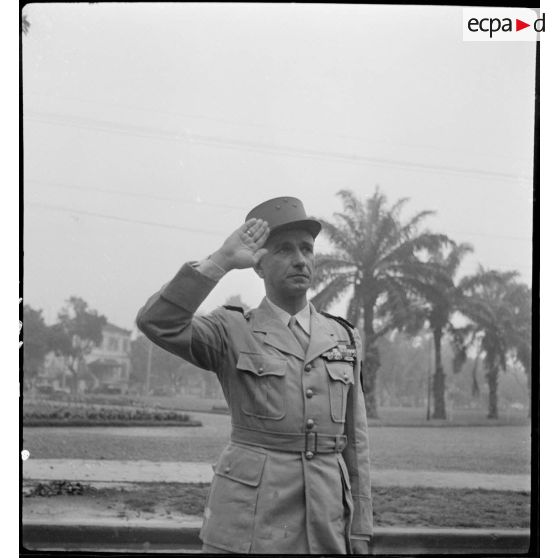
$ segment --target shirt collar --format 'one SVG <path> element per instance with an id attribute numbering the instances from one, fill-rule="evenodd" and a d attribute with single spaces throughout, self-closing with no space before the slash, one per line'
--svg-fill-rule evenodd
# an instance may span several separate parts
<path id="1" fill-rule="evenodd" d="M 310 306 L 308 302 L 305 307 L 298 312 L 295 316 L 298 323 L 303 330 L 310 336 Z M 265 299 L 270 307 L 274 312 L 280 321 L 287 327 L 291 316 L 288 312 L 287 312 L 275 304 L 266 296 Z"/>

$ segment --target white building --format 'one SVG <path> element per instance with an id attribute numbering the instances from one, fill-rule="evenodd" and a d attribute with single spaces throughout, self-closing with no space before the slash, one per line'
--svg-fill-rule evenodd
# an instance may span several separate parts
<path id="1" fill-rule="evenodd" d="M 119 327 L 108 322 L 103 328 L 103 339 L 100 345 L 94 348 L 85 358 L 85 364 L 78 373 L 78 392 L 95 391 L 109 393 L 127 393 L 131 370 L 131 331 Z M 53 353 L 49 353 L 45 359 L 44 373 L 37 378 L 37 386 L 44 389 L 50 386 L 50 389 L 68 391 L 73 379 L 72 374 L 65 366 L 63 357 L 57 356 Z"/>
<path id="2" fill-rule="evenodd" d="M 85 360 L 91 377 L 84 387 L 90 391 L 98 391 L 127 393 L 131 369 L 130 353 L 131 349 L 131 331 L 121 328 L 108 322 L 103 329 L 103 341 L 98 347 L 94 347 L 90 354 L 86 356 Z"/>

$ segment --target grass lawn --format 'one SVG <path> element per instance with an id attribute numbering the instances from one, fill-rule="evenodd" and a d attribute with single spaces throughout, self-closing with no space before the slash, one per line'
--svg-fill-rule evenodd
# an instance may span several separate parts
<path id="1" fill-rule="evenodd" d="M 442 428 L 414 427 L 389 427 L 369 428 L 372 465 L 374 469 L 394 469 L 464 471 L 503 474 L 528 474 L 530 470 L 530 428 L 526 426 L 489 426 Z M 226 443 L 230 429 L 230 417 L 226 415 L 192 413 L 192 418 L 201 420 L 204 426 L 193 428 L 169 427 L 121 427 L 46 428 L 36 427 L 23 429 L 24 448 L 29 450 L 32 458 L 104 459 L 129 460 L 215 462 Z"/>
<path id="2" fill-rule="evenodd" d="M 426 420 L 426 409 L 414 407 L 379 407 L 380 419 L 370 421 L 371 425 L 380 426 L 386 425 L 391 426 L 399 425 L 406 426 L 453 426 L 458 425 L 462 426 L 497 425 L 526 425 L 528 421 L 525 410 L 501 409 L 499 420 L 486 419 L 487 409 L 452 409 L 448 407 L 447 412 L 448 418 L 444 421 Z M 216 407 L 222 408 L 227 406 L 223 399 L 207 399 L 190 396 L 176 396 L 172 397 L 152 396 L 146 396 L 139 398 L 144 404 L 178 410 L 193 411 L 210 411 Z"/>

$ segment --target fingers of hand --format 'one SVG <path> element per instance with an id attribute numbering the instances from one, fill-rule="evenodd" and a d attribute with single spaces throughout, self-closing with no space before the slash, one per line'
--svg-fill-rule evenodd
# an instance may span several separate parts
<path id="1" fill-rule="evenodd" d="M 266 221 L 260 220 L 253 229 L 253 233 L 252 237 L 255 243 L 258 244 L 258 247 L 261 247 L 267 238 L 269 234 L 269 227 Z"/>
<path id="2" fill-rule="evenodd" d="M 246 232 L 255 226 L 258 221 L 259 220 L 255 218 L 251 218 L 242 225 L 241 230 L 242 232 Z"/>
<path id="3" fill-rule="evenodd" d="M 250 240 L 253 234 L 252 230 L 257 223 L 256 219 L 252 218 L 244 223 L 239 229 L 240 238 L 244 241 Z"/>
<path id="4" fill-rule="evenodd" d="M 262 237 L 264 243 L 269 233 L 269 228 L 267 222 L 260 219 L 251 219 L 245 223 L 242 228 L 243 238 L 244 241 L 251 241 L 255 243 L 259 248 L 262 244 Z"/>

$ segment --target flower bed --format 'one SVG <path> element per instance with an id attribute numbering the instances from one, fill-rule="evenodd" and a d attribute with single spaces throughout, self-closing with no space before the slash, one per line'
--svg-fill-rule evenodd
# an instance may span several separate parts
<path id="1" fill-rule="evenodd" d="M 101 424 L 124 426 L 129 425 L 161 425 L 202 426 L 200 421 L 192 420 L 189 414 L 181 411 L 144 407 L 135 407 L 119 405 L 108 405 L 90 404 L 78 402 L 71 402 L 63 403 L 43 400 L 25 403 L 23 407 L 23 426 L 87 426 Z"/>

